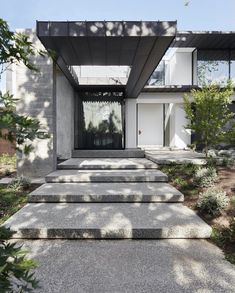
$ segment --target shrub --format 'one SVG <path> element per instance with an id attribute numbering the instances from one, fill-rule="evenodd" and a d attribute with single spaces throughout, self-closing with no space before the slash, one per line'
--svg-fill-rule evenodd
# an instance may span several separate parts
<path id="1" fill-rule="evenodd" d="M 9 243 L 8 241 L 14 233 L 8 229 L 0 226 L 0 292 L 30 292 L 38 287 L 38 282 L 34 276 L 34 272 L 30 271 L 36 267 L 36 263 L 32 260 L 26 258 L 27 252 L 22 250 L 22 247 L 13 243 Z"/>
<path id="2" fill-rule="evenodd" d="M 215 188 L 209 188 L 204 192 L 199 195 L 199 199 L 197 203 L 197 207 L 200 211 L 208 214 L 212 216 L 216 216 L 221 214 L 221 213 L 225 208 L 229 202 L 229 198 L 226 196 L 226 192 L 219 190 Z"/>
<path id="3" fill-rule="evenodd" d="M 12 190 L 15 191 L 21 191 L 26 189 L 30 187 L 31 183 L 29 179 L 25 177 L 21 176 L 22 177 L 17 177 L 14 179 L 12 181 L 9 185 L 8 187 Z"/>
<path id="4" fill-rule="evenodd" d="M 182 188 L 187 186 L 188 184 L 186 180 L 182 178 L 178 177 L 174 179 L 173 182 L 175 185 Z"/>
<path id="5" fill-rule="evenodd" d="M 207 168 L 201 168 L 196 171 L 194 177 L 194 182 L 197 186 L 202 187 L 209 187 L 213 186 L 216 180 L 217 180 L 217 176 L 216 169 L 211 167 Z"/>

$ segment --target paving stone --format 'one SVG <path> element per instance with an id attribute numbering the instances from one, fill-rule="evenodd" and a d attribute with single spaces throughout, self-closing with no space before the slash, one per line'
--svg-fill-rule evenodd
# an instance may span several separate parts
<path id="1" fill-rule="evenodd" d="M 46 182 L 55 182 L 53 183 L 60 182 L 167 182 L 168 178 L 165 174 L 158 170 L 145 170 L 138 169 L 134 170 L 77 170 L 58 170 L 47 175 L 46 178 Z"/>
<path id="2" fill-rule="evenodd" d="M 47 183 L 34 190 L 29 196 L 29 202 L 181 202 L 185 199 L 182 193 L 169 184 L 165 183 L 146 182 L 142 183 L 92 183 Z"/>
<path id="3" fill-rule="evenodd" d="M 70 239 L 149 239 L 172 238 L 209 238 L 211 233 L 211 227 L 204 222 L 195 212 L 180 203 L 79 203 L 40 203 L 34 204 L 28 204 L 6 221 L 4 225 L 15 231 L 14 238 L 42 238 L 51 239 L 55 238 Z"/>
<path id="4" fill-rule="evenodd" d="M 58 169 L 86 169 L 84 170 L 91 169 L 155 169 L 158 167 L 156 163 L 151 162 L 151 161 L 144 158 L 92 158 L 94 159 L 88 158 L 72 158 L 63 162 L 58 165 Z"/>
<path id="5" fill-rule="evenodd" d="M 133 240 L 124 240 L 120 241 L 110 240 L 85 240 L 81 241 L 67 240 L 52 240 L 20 240 L 18 244 L 23 244 L 25 249 L 30 251 L 30 257 L 37 261 L 39 265 L 35 270 L 35 276 L 39 279 L 41 288 L 34 291 L 38 293 L 86 293 L 84 292 L 95 293 L 99 292 L 106 293 L 114 292 L 117 293 L 144 293 L 192 293 L 196 292 L 225 293 L 234 293 L 235 283 L 235 272 L 234 265 L 225 260 L 222 252 L 219 248 L 205 240 L 189 239 Z"/>

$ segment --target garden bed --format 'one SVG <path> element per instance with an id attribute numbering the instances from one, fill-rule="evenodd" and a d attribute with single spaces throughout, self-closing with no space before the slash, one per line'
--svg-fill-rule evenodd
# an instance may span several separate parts
<path id="1" fill-rule="evenodd" d="M 196 208 L 196 204 L 199 198 L 200 193 L 206 190 L 206 188 L 201 188 L 195 185 L 193 178 L 198 166 L 190 164 L 186 164 L 182 165 L 170 164 L 172 165 L 164 165 L 160 166 L 160 169 L 169 176 L 169 181 L 172 185 L 178 189 L 184 194 L 185 198 L 184 204 L 189 207 L 195 210 L 201 218 L 203 218 L 208 224 L 212 226 L 213 230 L 211 240 L 223 249 L 226 258 L 231 262 L 235 264 L 235 232 L 232 228 L 231 221 L 235 218 L 235 192 L 232 190 L 234 186 L 235 182 L 235 167 L 233 166 L 224 167 L 218 166 L 216 167 L 218 176 L 218 179 L 214 186 L 217 189 L 221 189 L 226 192 L 229 199 L 229 204 L 219 216 L 212 217 L 205 213 L 199 212 Z"/>

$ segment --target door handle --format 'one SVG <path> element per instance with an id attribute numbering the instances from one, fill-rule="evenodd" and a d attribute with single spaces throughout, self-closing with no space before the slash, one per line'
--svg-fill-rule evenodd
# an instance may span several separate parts
<path id="1" fill-rule="evenodd" d="M 142 133 L 140 129 L 138 132 L 139 135 Z"/>

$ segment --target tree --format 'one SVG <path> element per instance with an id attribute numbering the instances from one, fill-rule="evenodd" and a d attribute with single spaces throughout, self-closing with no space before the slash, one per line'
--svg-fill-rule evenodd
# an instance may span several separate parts
<path id="1" fill-rule="evenodd" d="M 228 80 L 226 87 L 222 88 L 219 85 L 215 84 L 204 85 L 201 89 L 194 89 L 191 91 L 191 95 L 184 95 L 184 108 L 188 122 L 186 128 L 191 129 L 191 131 L 197 135 L 195 143 L 197 145 L 203 145 L 207 157 L 208 155 L 208 151 L 210 147 L 213 147 L 222 142 L 227 142 L 235 138 L 234 137 L 235 123 L 230 120 L 234 117 L 234 113 L 229 110 L 229 106 L 231 103 L 230 97 L 233 93 L 233 89 L 232 82 Z"/>
<path id="2" fill-rule="evenodd" d="M 40 122 L 36 119 L 21 115 L 18 114 L 15 110 L 17 99 L 12 96 L 9 92 L 3 94 L 0 90 L 0 138 L 8 140 L 11 142 L 15 141 L 17 145 L 17 149 L 27 154 L 32 150 L 32 141 L 37 138 L 43 139 L 48 137 L 48 133 L 41 130 Z M 29 70 L 38 71 L 37 67 L 31 62 L 31 57 L 37 55 L 45 56 L 47 53 L 41 50 L 37 50 L 29 39 L 29 37 L 22 33 L 17 33 L 11 32 L 6 22 L 2 19 L 0 19 L 0 81 L 1 83 L 2 74 L 14 64 L 18 65 L 23 63 Z"/>
<path id="3" fill-rule="evenodd" d="M 0 232 L 0 292 L 31 292 L 40 286 L 34 275 L 31 271 L 32 268 L 36 268 L 36 263 L 32 260 L 26 258 L 26 251 L 22 250 L 22 247 L 15 243 L 9 243 L 8 241 L 14 233 L 7 228 L 1 227 Z"/>
<path id="4" fill-rule="evenodd" d="M 37 287 L 38 283 L 30 269 L 35 268 L 35 264 L 33 261 L 26 258 L 26 252 L 22 251 L 22 249 L 14 243 L 9 243 L 8 241 L 14 232 L 6 229 L 4 227 L 0 227 L 0 292 L 27 292 L 31 291 Z M 0 90 L 0 138 L 3 138 L 12 142 L 16 141 L 18 150 L 22 151 L 27 154 L 32 150 L 31 142 L 37 138 L 43 139 L 48 137 L 48 133 L 40 130 L 41 126 L 38 120 L 27 116 L 19 115 L 15 110 L 17 99 L 7 91 L 4 95 Z M 2 74 L 14 64 L 18 65 L 23 63 L 29 70 L 36 71 L 38 70 L 32 62 L 31 57 L 38 54 L 45 56 L 45 51 L 37 50 L 29 39 L 29 37 L 21 33 L 15 33 L 11 32 L 6 22 L 2 19 L 0 19 L 0 82 L 1 80 Z"/>

